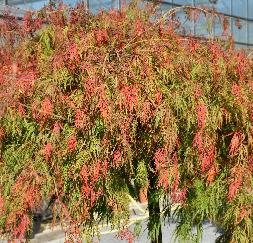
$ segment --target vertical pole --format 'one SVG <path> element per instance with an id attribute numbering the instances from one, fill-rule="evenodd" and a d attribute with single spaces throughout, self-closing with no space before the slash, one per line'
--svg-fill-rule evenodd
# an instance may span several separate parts
<path id="1" fill-rule="evenodd" d="M 246 38 L 247 43 L 247 47 L 249 47 L 249 20 L 248 22 L 249 14 L 249 0 L 246 1 L 246 6 L 245 6 L 247 11 L 246 15 L 247 21 L 246 20 L 246 25 L 247 39 Z"/>
<path id="2" fill-rule="evenodd" d="M 89 5 L 89 0 L 84 1 L 86 2 L 86 7 L 88 11 L 90 6 Z"/>
<path id="3" fill-rule="evenodd" d="M 233 24 L 232 17 L 230 17 L 230 29 L 232 36 L 233 34 L 233 25 L 232 27 Z M 232 16 L 233 10 L 232 0 L 230 0 L 230 16 Z"/>
<path id="4" fill-rule="evenodd" d="M 8 0 L 3 0 L 3 5 L 8 5 Z"/>
<path id="5" fill-rule="evenodd" d="M 121 0 L 118 0 L 118 10 L 121 10 L 122 7 Z"/>
<path id="6" fill-rule="evenodd" d="M 193 34 L 195 37 L 196 33 L 196 24 L 194 19 L 193 21 Z M 192 0 L 192 6 L 195 6 L 196 5 L 195 0 Z"/>
<path id="7" fill-rule="evenodd" d="M 231 35 L 233 38 L 234 39 L 233 35 L 234 37 L 234 27 L 233 29 L 234 21 L 233 23 L 234 17 L 232 17 L 233 15 L 233 7 L 232 0 L 230 0 L 230 22 L 229 20 L 230 24 L 230 31 Z M 235 39 L 233 45 L 234 47 L 235 45 Z"/>

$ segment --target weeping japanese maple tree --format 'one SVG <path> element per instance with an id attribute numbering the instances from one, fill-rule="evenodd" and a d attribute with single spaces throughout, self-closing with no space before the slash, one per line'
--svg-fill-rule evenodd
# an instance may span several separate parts
<path id="1" fill-rule="evenodd" d="M 10 16 L 1 19 L 0 33 L 1 37 L 0 68 L 0 104 L 1 108 L 0 127 L 0 233 L 9 239 L 29 237 L 34 213 L 40 207 L 43 200 L 51 200 L 54 218 L 59 217 L 69 239 L 74 240 L 98 233 L 98 225 L 105 221 L 112 223 L 112 227 L 120 229 L 132 240 L 132 235 L 126 231 L 129 218 L 129 200 L 130 188 L 133 181 L 137 187 L 148 187 L 149 235 L 152 242 L 162 242 L 160 216 L 170 216 L 170 206 L 175 203 L 181 203 L 175 214 L 178 219 L 177 236 L 183 241 L 200 240 L 202 223 L 209 218 L 224 229 L 223 239 L 230 242 L 248 242 L 253 237 L 252 216 L 252 177 L 253 165 L 252 144 L 253 126 L 252 99 L 253 91 L 252 66 L 244 54 L 215 40 L 202 41 L 192 37 L 182 37 L 174 31 L 174 22 L 165 18 L 156 18 L 153 6 L 140 8 L 134 3 L 120 10 L 103 11 L 95 15 L 88 12 L 82 3 L 72 9 L 59 4 L 56 8 L 52 5 L 36 13 L 27 15 L 21 22 Z M 192 233 L 192 227 L 197 226 L 197 236 Z M 161 210 L 159 203 L 162 198 L 165 204 Z M 187 13 L 192 16 L 188 8 Z"/>

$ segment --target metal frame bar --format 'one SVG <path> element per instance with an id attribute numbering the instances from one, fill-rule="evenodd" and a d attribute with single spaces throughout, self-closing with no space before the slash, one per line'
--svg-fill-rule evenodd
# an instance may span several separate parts
<path id="1" fill-rule="evenodd" d="M 196 35 L 196 25 L 194 20 L 193 23 L 193 35 Z M 195 0 L 192 0 L 192 6 L 195 6 L 196 5 L 195 2 L 196 4 Z"/>
<path id="2" fill-rule="evenodd" d="M 120 11 L 122 7 L 122 3 L 121 0 L 118 0 L 118 6 L 117 6 Z"/>
<path id="3" fill-rule="evenodd" d="M 246 9 L 247 11 L 246 16 L 248 20 L 249 14 L 249 0 L 246 0 Z M 247 21 L 246 23 L 247 27 L 246 25 L 247 29 L 247 43 L 251 42 L 249 40 L 249 22 Z"/>
<path id="4" fill-rule="evenodd" d="M 234 33 L 232 26 L 232 19 L 239 19 L 247 22 L 246 23 L 247 31 L 246 29 L 247 35 L 247 43 L 245 42 L 235 41 L 235 44 L 244 45 L 249 47 L 253 47 L 253 43 L 249 43 L 249 24 L 247 23 L 252 22 L 253 22 L 253 18 L 246 18 L 249 16 L 248 1 L 248 0 L 247 1 L 247 17 L 244 17 L 231 14 L 233 13 L 232 4 L 232 0 L 229 0 L 230 6 L 230 14 L 223 13 L 221 12 L 216 12 L 230 18 L 230 30 L 232 35 L 234 34 L 233 31 Z M 184 5 L 180 4 L 174 3 L 174 1 L 172 0 L 172 2 L 166 2 L 162 1 L 159 3 L 169 5 L 177 7 L 180 7 Z M 194 30 L 194 35 L 196 35 L 196 30 Z M 192 3 L 195 3 L 195 0 L 192 0 Z"/>
<path id="5" fill-rule="evenodd" d="M 235 15 L 232 14 L 232 3 L 231 6 L 231 13 L 229 14 L 224 13 L 220 12 L 216 12 L 219 14 L 221 14 L 227 17 L 236 18 L 234 19 L 239 19 L 247 21 L 253 22 L 253 18 L 249 18 Z M 176 7 L 180 7 L 185 5 L 175 3 L 171 3 L 162 1 L 160 1 L 161 4 L 172 5 Z"/>

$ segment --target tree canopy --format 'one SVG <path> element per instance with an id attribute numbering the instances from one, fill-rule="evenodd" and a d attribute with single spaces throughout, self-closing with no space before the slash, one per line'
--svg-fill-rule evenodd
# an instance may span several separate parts
<path id="1" fill-rule="evenodd" d="M 128 205 L 131 181 L 139 186 L 148 188 L 149 205 L 167 197 L 163 215 L 170 216 L 170 204 L 180 203 L 177 213 L 178 223 L 176 233 L 180 240 L 193 241 L 192 227 L 197 226 L 199 238 L 203 221 L 209 219 L 222 227 L 224 231 L 223 238 L 230 242 L 250 242 L 253 236 L 252 214 L 253 130 L 253 80 L 252 65 L 243 52 L 234 50 L 232 46 L 215 40 L 200 40 L 196 38 L 182 36 L 174 31 L 174 23 L 165 18 L 157 18 L 151 5 L 141 9 L 134 3 L 121 10 L 102 11 L 95 15 L 87 12 L 81 3 L 74 8 L 50 6 L 38 12 L 27 15 L 22 22 L 7 15 L 0 22 L 0 176 L 0 233 L 10 239 L 27 237 L 27 233 L 32 226 L 32 216 L 43 200 L 54 198 L 53 207 L 54 217 L 59 217 L 70 238 L 73 239 L 98 233 L 98 226 L 102 221 L 111 222 L 113 226 L 122 229 L 127 225 L 129 214 Z M 151 240 L 157 238 L 160 219 L 159 215 L 157 223 L 151 220 L 149 226 Z"/>

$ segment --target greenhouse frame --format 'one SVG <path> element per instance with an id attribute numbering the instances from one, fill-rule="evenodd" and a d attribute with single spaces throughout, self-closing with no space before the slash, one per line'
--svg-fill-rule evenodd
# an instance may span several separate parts
<path id="1" fill-rule="evenodd" d="M 223 14 L 229 18 L 229 29 L 230 33 L 234 38 L 237 47 L 253 48 L 253 0 L 179 0 L 159 0 L 160 4 L 160 11 L 166 11 L 174 7 L 177 7 L 185 5 L 205 7 L 209 7 L 213 8 L 218 12 Z M 7 10 L 21 17 L 25 11 L 31 9 L 36 10 L 41 8 L 53 0 L 2 0 L 2 4 L 0 6 L 0 13 Z M 116 8 L 120 9 L 126 3 L 130 2 L 130 0 L 85 0 L 88 9 L 94 13 L 102 9 L 107 10 L 111 8 Z M 197 35 L 196 36 L 208 34 L 203 26 L 204 17 L 200 20 L 198 24 L 187 23 L 184 19 L 185 17 L 183 13 L 179 13 L 178 16 L 186 26 L 187 34 Z M 218 36 L 222 33 L 222 26 L 219 24 L 214 24 L 213 29 L 213 35 Z M 63 3 L 73 6 L 80 1 L 74 0 L 64 0 Z M 240 26 L 238 27 L 238 21 L 240 21 Z M 149 0 L 150 3 L 152 0 Z"/>

